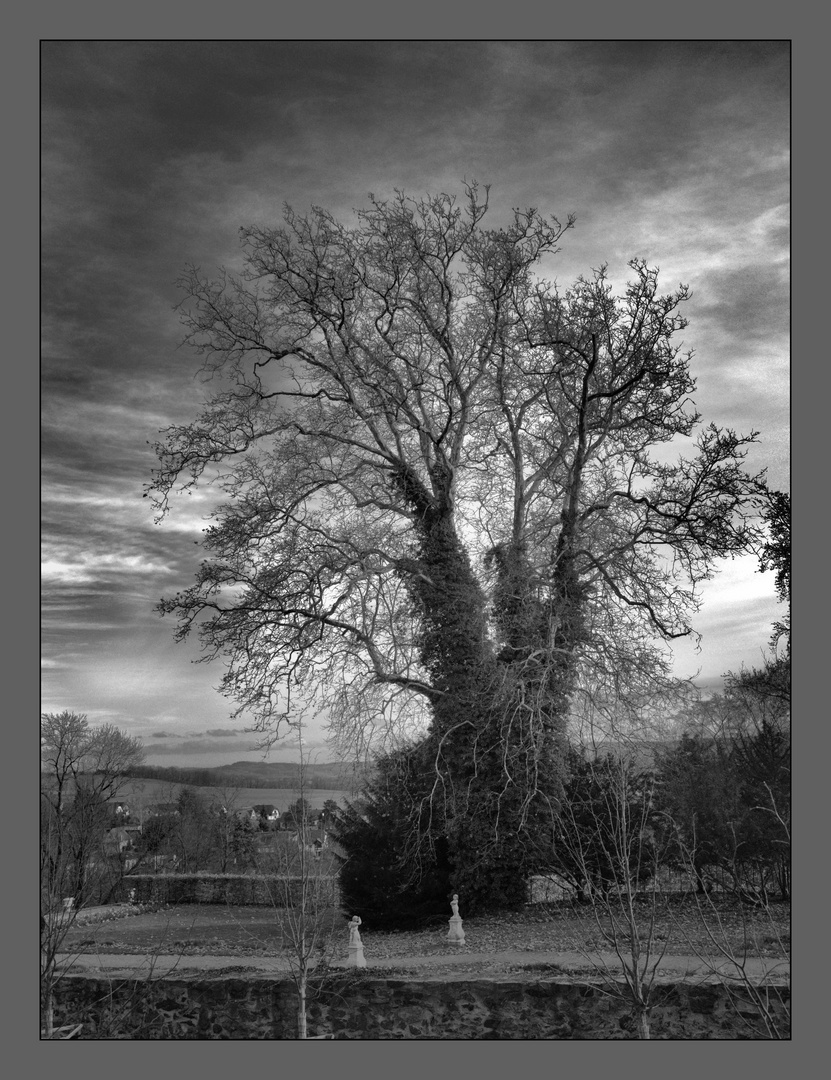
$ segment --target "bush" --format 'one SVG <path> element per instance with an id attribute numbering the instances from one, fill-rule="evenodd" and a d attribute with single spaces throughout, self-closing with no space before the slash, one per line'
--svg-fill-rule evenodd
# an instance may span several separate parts
<path id="1" fill-rule="evenodd" d="M 558 875 L 584 900 L 594 891 L 603 896 L 622 888 L 643 886 L 657 870 L 657 851 L 653 842 L 659 821 L 652 805 L 653 783 L 652 774 L 612 755 L 588 757 L 572 749 L 569 754 L 569 777 L 565 785 L 562 811 L 550 857 L 548 870 Z"/>
<path id="2" fill-rule="evenodd" d="M 728 694 L 719 700 L 730 726 L 710 736 L 684 734 L 679 745 L 658 755 L 659 802 L 672 838 L 676 863 L 692 869 L 700 893 L 715 880 L 748 899 L 776 888 L 783 898 L 790 897 L 790 815 L 791 757 L 788 695 L 790 687 L 789 664 L 779 660 L 758 671 L 745 672 L 728 680 Z"/>
<path id="3" fill-rule="evenodd" d="M 417 748 L 408 748 L 377 759 L 377 776 L 366 785 L 362 798 L 333 813 L 331 826 L 334 838 L 345 854 L 336 856 L 340 865 L 340 886 L 344 915 L 359 913 L 367 929 L 387 930 L 421 928 L 438 919 L 446 920 L 446 910 L 452 890 L 446 840 L 431 831 L 429 804 L 420 797 L 426 789 Z"/>

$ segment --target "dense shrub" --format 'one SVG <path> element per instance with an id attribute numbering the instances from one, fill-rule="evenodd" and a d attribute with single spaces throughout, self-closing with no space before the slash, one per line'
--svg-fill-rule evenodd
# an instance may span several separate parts
<path id="1" fill-rule="evenodd" d="M 713 881 L 749 899 L 776 889 L 784 898 L 790 897 L 790 803 L 791 785 L 790 706 L 790 664 L 786 658 L 767 662 L 763 667 L 727 677 L 725 694 L 708 703 L 709 709 L 723 720 L 716 729 L 693 735 L 685 734 L 678 746 L 658 754 L 659 804 L 672 837 L 676 859 L 693 871 L 700 891 Z"/>
<path id="2" fill-rule="evenodd" d="M 658 773 L 658 798 L 669 843 L 668 851 L 674 865 L 685 866 L 693 873 L 698 893 L 704 892 L 712 868 L 729 863 L 735 847 L 734 826 L 741 816 L 737 781 L 728 742 L 685 733 L 677 747 L 662 751 L 657 755 Z"/>
<path id="3" fill-rule="evenodd" d="M 337 811 L 331 821 L 332 834 L 344 855 L 336 855 L 340 866 L 340 886 L 344 915 L 359 913 L 367 929 L 386 930 L 420 928 L 439 918 L 444 919 L 452 890 L 446 841 L 440 836 L 432 818 L 424 765 L 418 747 L 412 747 L 378 758 L 376 777 L 365 786 L 362 798 Z"/>
<path id="4" fill-rule="evenodd" d="M 572 749 L 569 753 L 569 777 L 564 788 L 564 796 L 548 868 L 559 876 L 585 899 L 592 890 L 604 895 L 611 891 L 629 886 L 642 887 L 657 870 L 658 851 L 654 843 L 657 820 L 653 804 L 654 781 L 651 772 L 640 768 L 624 758 L 610 755 L 589 757 Z"/>

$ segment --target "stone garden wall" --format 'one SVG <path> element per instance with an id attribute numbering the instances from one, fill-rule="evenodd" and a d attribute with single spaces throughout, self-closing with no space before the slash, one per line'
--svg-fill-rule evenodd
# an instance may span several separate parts
<path id="1" fill-rule="evenodd" d="M 308 1035 L 360 1040 L 446 1039 L 601 1040 L 634 1038 L 633 1023 L 625 1003 L 608 996 L 596 987 L 551 980 L 528 982 L 478 980 L 460 981 L 400 981 L 353 973 L 342 976 L 308 1003 Z M 127 1032 L 135 1039 L 215 1040 L 294 1039 L 296 1034 L 296 996 L 293 984 L 256 977 L 186 978 L 121 983 L 69 974 L 56 986 L 55 1024 L 85 1021 L 85 1038 L 111 1038 Z M 716 984 L 697 985 L 669 984 L 661 987 L 652 1015 L 652 1037 L 660 1039 L 744 1039 L 765 1037 L 759 1015 L 746 992 Z M 783 1025 L 786 1006 L 774 999 L 771 1004 Z"/>

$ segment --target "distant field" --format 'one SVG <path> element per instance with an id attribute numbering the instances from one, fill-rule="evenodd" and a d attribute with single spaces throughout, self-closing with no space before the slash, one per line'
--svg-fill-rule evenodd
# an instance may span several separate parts
<path id="1" fill-rule="evenodd" d="M 299 790 L 280 788 L 215 787 L 187 785 L 209 801 L 227 800 L 234 807 L 243 807 L 264 804 L 272 804 L 283 814 L 299 796 Z M 152 779 L 129 779 L 120 789 L 120 796 L 127 801 L 133 814 L 145 806 L 158 803 L 175 801 L 182 784 Z M 304 791 L 304 797 L 314 810 L 321 809 L 325 801 L 331 799 L 341 805 L 346 801 L 356 798 L 355 793 L 343 790 L 313 789 Z"/>

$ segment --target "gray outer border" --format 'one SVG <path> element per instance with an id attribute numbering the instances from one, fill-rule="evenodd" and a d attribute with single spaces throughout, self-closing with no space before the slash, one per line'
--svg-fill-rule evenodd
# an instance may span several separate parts
<path id="1" fill-rule="evenodd" d="M 7 162 L 24 162 L 23 170 L 7 168 L 7 282 L 13 299 L 8 311 L 31 311 L 31 317 L 10 319 L 15 340 L 9 348 L 5 373 L 13 382 L 5 424 L 7 472 L 13 483 L 12 507 L 25 506 L 24 528 L 13 530 L 9 579 L 13 594 L 7 610 L 14 610 L 10 672 L 23 672 L 25 686 L 37 652 L 35 619 L 26 600 L 36 568 L 37 509 L 31 506 L 38 485 L 28 474 L 35 467 L 37 418 L 29 414 L 30 403 L 39 401 L 34 360 L 38 290 L 38 256 L 27 251 L 37 219 L 39 41 L 43 39 L 190 39 L 187 30 L 200 29 L 199 39 L 281 38 L 478 40 L 524 38 L 523 28 L 536 30 L 531 39 L 592 37 L 600 28 L 602 39 L 630 38 L 791 39 L 794 139 L 801 158 L 794 172 L 795 206 L 794 245 L 801 257 L 799 287 L 793 290 L 793 341 L 802 357 L 814 355 L 818 305 L 820 252 L 810 243 L 821 221 L 820 187 L 827 187 L 827 172 L 819 156 L 827 119 L 827 51 L 820 21 L 789 9 L 787 18 L 756 9 L 749 20 L 745 5 L 672 9 L 654 4 L 577 10 L 577 15 L 529 2 L 498 8 L 463 3 L 418 5 L 397 9 L 377 4 L 286 9 L 258 3 L 213 11 L 169 4 L 127 8 L 88 2 L 64 7 L 52 3 L 16 8 L 5 39 L 6 125 L 13 146 Z M 38 1056 L 56 1051 L 38 1041 L 36 1013 L 35 923 L 36 896 L 28 903 L 30 879 L 36 891 L 35 836 L 38 802 L 25 783 L 34 729 L 19 679 L 7 681 L 9 763 L 28 762 L 25 770 L 10 768 L 12 797 L 6 801 L 10 915 L 6 936 L 7 967 L 16 990 L 5 1008 L 7 1056 L 17 1063 L 19 1051 L 34 1047 Z M 439 1049 L 417 1042 L 402 1059 L 381 1042 L 359 1056 L 323 1043 L 315 1065 L 328 1064 L 336 1073 L 369 1066 L 406 1077 L 440 1059 L 442 1072 L 482 1070 L 485 1075 L 536 1067 L 558 1072 L 575 1060 L 570 1052 L 551 1055 L 547 1047 L 534 1043 L 509 1043 L 510 1050 L 443 1043 Z M 808 459 L 817 425 L 820 395 L 796 379 L 793 407 L 801 450 L 796 497 L 797 546 L 802 566 L 809 565 L 819 529 L 799 528 L 805 514 Z M 57 1067 L 70 1072 L 107 1064 L 122 1077 L 146 1076 L 146 1066 L 157 1061 L 151 1050 L 125 1052 L 123 1044 L 74 1044 Z M 796 572 L 796 706 L 808 704 L 810 681 L 821 670 L 819 626 L 802 636 L 813 648 L 800 641 L 800 628 L 817 618 L 802 600 L 800 569 Z M 798 815 L 805 851 L 824 809 L 809 802 L 810 794 L 822 789 L 810 763 L 821 761 L 813 746 L 797 738 Z M 821 1033 L 819 971 L 802 971 L 802 996 L 791 1048 L 807 1049 Z M 781 1074 L 783 1050 L 757 1043 L 721 1045 L 718 1063 L 741 1062 L 759 1077 Z M 803 952 L 816 954 L 823 935 L 813 932 L 823 894 L 797 887 L 796 963 Z M 183 1055 L 168 1043 L 163 1052 L 164 1072 L 208 1064 L 207 1075 L 228 1074 L 233 1059 L 207 1047 Z M 705 1063 L 697 1052 L 629 1044 L 630 1052 L 684 1075 Z M 232 1065 L 252 1064 L 285 1073 L 303 1049 L 295 1044 L 275 1057 L 271 1047 L 259 1048 L 241 1062 L 237 1043 Z M 580 1063 L 624 1065 L 617 1044 L 596 1043 Z M 816 715 L 812 739 L 825 731 L 822 715 Z M 15 871 L 34 863 L 33 877 Z"/>

